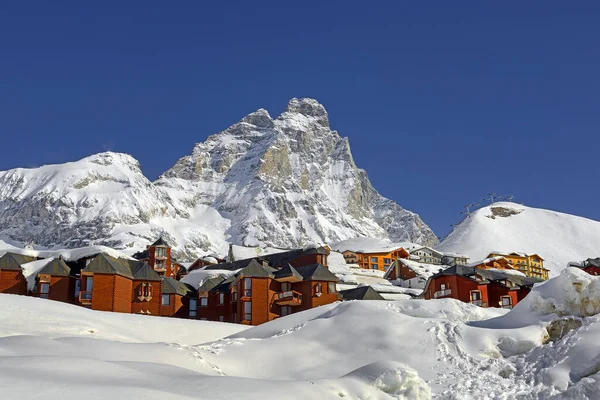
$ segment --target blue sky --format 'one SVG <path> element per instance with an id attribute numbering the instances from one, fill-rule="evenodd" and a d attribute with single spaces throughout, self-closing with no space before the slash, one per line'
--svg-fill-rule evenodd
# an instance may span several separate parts
<path id="1" fill-rule="evenodd" d="M 248 113 L 262 107 L 277 116 L 292 97 L 315 97 L 328 108 L 332 127 L 349 138 L 357 165 L 366 169 L 374 186 L 383 194 L 418 214 L 442 237 L 459 218 L 462 205 L 482 199 L 489 191 L 514 195 L 517 201 L 600 220 L 597 151 L 600 121 L 600 3 L 544 1 L 512 2 L 354 2 L 350 1 L 254 2 L 126 2 L 32 2 L 0 3 L 0 132 L 4 149 L 0 162 L 0 170 L 71 161 L 106 149 L 130 153 L 140 161 L 145 174 L 152 180 L 192 150 L 194 144 L 238 121 Z"/>

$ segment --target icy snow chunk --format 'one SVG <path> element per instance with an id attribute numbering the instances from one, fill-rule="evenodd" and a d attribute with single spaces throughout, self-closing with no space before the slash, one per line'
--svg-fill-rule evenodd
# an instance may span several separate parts
<path id="1" fill-rule="evenodd" d="M 566 268 L 559 276 L 533 288 L 530 294 L 515 307 L 515 311 L 529 309 L 545 314 L 556 314 L 560 316 L 574 316 L 583 317 L 595 315 L 600 313 L 600 278 L 592 276 L 577 268 Z"/>
<path id="2" fill-rule="evenodd" d="M 364 366 L 350 373 L 346 376 L 366 381 L 380 390 L 390 395 L 397 399 L 432 399 L 431 387 L 421 378 L 415 370 L 401 363 L 386 361 L 379 361 Z"/>

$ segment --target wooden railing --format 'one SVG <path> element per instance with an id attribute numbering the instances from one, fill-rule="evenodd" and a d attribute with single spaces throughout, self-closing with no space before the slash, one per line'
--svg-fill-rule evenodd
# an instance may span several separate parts
<path id="1" fill-rule="evenodd" d="M 302 303 L 302 294 L 296 291 L 291 290 L 283 292 L 277 293 L 276 298 L 275 296 L 275 301 L 280 304 L 285 303 L 284 305 L 298 305 Z"/>
<path id="2" fill-rule="evenodd" d="M 91 304 L 92 302 L 92 291 L 81 291 L 79 294 L 79 302 L 82 304 Z"/>

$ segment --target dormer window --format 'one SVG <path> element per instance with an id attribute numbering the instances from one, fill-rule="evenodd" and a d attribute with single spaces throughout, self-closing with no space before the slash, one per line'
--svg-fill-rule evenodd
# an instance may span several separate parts
<path id="1" fill-rule="evenodd" d="M 162 247 L 159 247 L 155 248 L 155 257 L 166 257 L 166 248 Z"/>
<path id="2" fill-rule="evenodd" d="M 316 283 L 315 286 L 315 294 L 317 297 L 321 296 L 322 292 L 322 287 L 321 283 Z"/>
<path id="3" fill-rule="evenodd" d="M 152 285 L 149 283 L 141 283 L 138 287 L 138 299 L 142 301 L 146 300 L 150 300 L 152 297 Z"/>

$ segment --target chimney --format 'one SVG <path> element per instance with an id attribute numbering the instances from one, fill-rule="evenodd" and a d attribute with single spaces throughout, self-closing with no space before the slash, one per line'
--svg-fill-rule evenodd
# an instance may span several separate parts
<path id="1" fill-rule="evenodd" d="M 235 260 L 235 258 L 233 252 L 233 244 L 231 243 L 229 243 L 228 261 L 229 262 L 234 262 Z"/>

